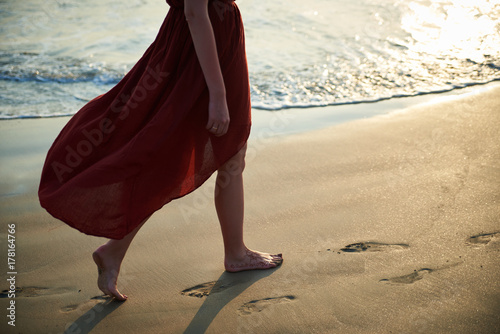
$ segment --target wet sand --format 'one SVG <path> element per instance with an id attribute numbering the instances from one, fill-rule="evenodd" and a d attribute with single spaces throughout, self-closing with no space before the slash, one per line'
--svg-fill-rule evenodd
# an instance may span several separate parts
<path id="1" fill-rule="evenodd" d="M 195 192 L 166 206 L 155 214 L 136 237 L 123 264 L 119 287 L 130 299 L 122 304 L 102 297 L 96 285 L 97 271 L 91 256 L 92 251 L 106 240 L 84 235 L 53 218 L 39 206 L 36 194 L 40 171 L 47 149 L 68 118 L 1 121 L 0 212 L 2 248 L 6 253 L 8 224 L 16 224 L 16 328 L 9 326 L 5 316 L 0 325 L 1 333 L 202 333 L 429 333 L 492 333 L 500 331 L 500 106 L 500 86 L 494 86 L 434 103 L 423 104 L 364 119 L 295 134 L 275 135 L 291 122 L 298 122 L 291 110 L 277 118 L 259 119 L 249 144 L 245 174 L 246 198 L 246 239 L 248 246 L 258 250 L 283 253 L 284 263 L 279 269 L 231 274 L 224 272 L 222 241 L 212 201 L 213 179 Z M 0 305 L 5 310 L 11 298 L 0 298 Z M 6 279 L 8 268 L 5 259 L 2 267 Z M 1 290 L 9 288 L 4 279 Z"/>

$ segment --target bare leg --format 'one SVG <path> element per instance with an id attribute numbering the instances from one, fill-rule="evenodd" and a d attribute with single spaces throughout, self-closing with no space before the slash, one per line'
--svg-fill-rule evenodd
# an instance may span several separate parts
<path id="1" fill-rule="evenodd" d="M 127 296 L 120 293 L 117 288 L 117 281 L 122 261 L 133 239 L 139 230 L 146 221 L 146 218 L 140 225 L 122 239 L 118 240 L 111 239 L 105 244 L 99 247 L 93 254 L 93 258 L 98 268 L 98 287 L 103 293 L 122 301 L 126 300 Z"/>
<path id="2" fill-rule="evenodd" d="M 281 254 L 273 255 L 250 250 L 245 246 L 243 238 L 244 203 L 243 179 L 242 174 L 245 164 L 245 160 L 246 145 L 242 150 L 226 163 L 218 170 L 215 193 L 215 204 L 221 227 L 224 242 L 225 254 L 224 264 L 227 271 L 234 272 L 245 270 L 274 268 L 282 263 L 282 258 Z"/>

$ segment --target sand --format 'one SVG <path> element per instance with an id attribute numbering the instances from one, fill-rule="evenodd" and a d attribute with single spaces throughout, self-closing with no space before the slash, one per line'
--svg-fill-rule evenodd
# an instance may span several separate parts
<path id="1" fill-rule="evenodd" d="M 301 121 L 301 111 L 292 110 L 266 118 L 258 118 L 249 145 L 245 175 L 246 197 L 246 239 L 248 246 L 258 250 L 284 253 L 284 263 L 279 269 L 232 274 L 224 272 L 222 241 L 212 201 L 213 179 L 195 192 L 166 206 L 155 214 L 136 237 L 123 264 L 118 287 L 130 298 L 122 303 L 103 298 L 96 285 L 97 271 L 91 257 L 92 251 L 106 240 L 84 235 L 53 218 L 39 206 L 36 194 L 40 171 L 47 149 L 68 118 L 1 121 L 0 126 L 0 212 L 2 253 L 7 254 L 8 224 L 15 224 L 15 275 L 8 275 L 6 255 L 1 266 L 5 277 L 14 276 L 18 290 L 15 299 L 2 294 L 0 304 L 4 314 L 0 327 L 2 333 L 284 333 L 494 333 L 500 331 L 500 89 L 500 85 L 490 85 L 485 88 L 363 119 L 304 132 L 280 134 Z M 7 308 L 11 300 L 15 301 L 15 327 L 8 325 Z M 361 109 L 390 107 L 383 103 L 357 106 Z M 322 108 L 326 115 L 336 113 L 336 107 Z M 2 290 L 10 287 L 3 279 Z"/>

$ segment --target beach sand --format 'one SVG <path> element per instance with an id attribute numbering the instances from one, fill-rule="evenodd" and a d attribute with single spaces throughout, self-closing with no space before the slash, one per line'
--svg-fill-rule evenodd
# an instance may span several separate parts
<path id="1" fill-rule="evenodd" d="M 485 89 L 368 118 L 297 134 L 275 135 L 286 124 L 294 122 L 294 110 L 269 119 L 253 131 L 249 146 L 245 173 L 246 199 L 246 239 L 248 246 L 258 250 L 283 253 L 284 263 L 279 269 L 231 274 L 224 272 L 222 240 L 212 200 L 213 178 L 195 192 L 171 203 L 153 215 L 134 240 L 122 266 L 119 287 L 130 299 L 122 303 L 103 298 L 96 285 L 97 271 L 91 257 L 92 251 L 106 239 L 84 235 L 53 218 L 39 206 L 36 191 L 46 151 L 68 118 L 1 121 L 0 126 L 0 214 L 3 276 L 9 279 L 6 256 L 8 224 L 15 223 L 15 282 L 18 289 L 15 299 L 8 299 L 4 291 L 0 302 L 4 315 L 0 327 L 3 333 L 218 333 L 500 333 L 500 85 L 493 85 Z M 9 326 L 6 309 L 10 300 L 15 300 L 15 327 Z M 5 278 L 0 289 L 9 289 Z M 375 105 L 365 104 L 360 107 L 370 109 Z"/>

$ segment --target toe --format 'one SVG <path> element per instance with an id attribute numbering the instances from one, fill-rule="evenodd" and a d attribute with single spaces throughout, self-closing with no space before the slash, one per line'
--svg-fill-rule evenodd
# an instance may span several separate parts
<path id="1" fill-rule="evenodd" d="M 120 301 L 124 301 L 127 300 L 128 297 L 126 295 L 118 294 L 120 295 L 115 295 L 114 298 Z"/>
<path id="2" fill-rule="evenodd" d="M 276 264 L 275 263 L 271 261 L 272 262 L 270 262 L 264 265 L 266 266 L 262 267 L 265 269 L 268 269 L 276 267 Z"/>
<path id="3" fill-rule="evenodd" d="M 109 294 L 112 298 L 113 297 L 118 300 L 123 301 L 127 300 L 128 297 L 127 296 L 122 294 L 117 290 L 115 289 L 116 290 L 111 290 L 113 291 Z"/>

